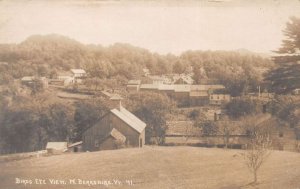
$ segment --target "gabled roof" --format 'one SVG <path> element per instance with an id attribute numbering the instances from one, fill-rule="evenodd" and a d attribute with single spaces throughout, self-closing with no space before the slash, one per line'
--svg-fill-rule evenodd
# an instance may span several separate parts
<path id="1" fill-rule="evenodd" d="M 47 149 L 64 150 L 67 149 L 67 142 L 48 142 L 46 148 Z"/>
<path id="2" fill-rule="evenodd" d="M 126 137 L 120 132 L 116 129 L 114 127 L 109 133 L 107 136 L 107 137 L 110 136 L 119 141 L 124 143 L 126 141 Z"/>
<path id="3" fill-rule="evenodd" d="M 124 108 L 122 107 L 120 107 L 120 110 L 116 109 L 112 109 L 111 112 L 126 123 L 127 124 L 135 130 L 140 133 L 145 129 L 146 125 L 145 123 L 138 118 L 133 114 Z"/>
<path id="4" fill-rule="evenodd" d="M 189 85 L 193 84 L 194 80 L 190 77 L 192 76 L 182 74 L 181 75 L 177 75 L 173 76 L 173 81 L 174 79 L 173 83 L 176 83 L 178 80 L 183 79 L 181 80 L 187 84 L 191 84 Z"/>
<path id="5" fill-rule="evenodd" d="M 71 72 L 75 74 L 85 74 L 86 73 L 85 70 L 81 69 L 71 69 Z"/>

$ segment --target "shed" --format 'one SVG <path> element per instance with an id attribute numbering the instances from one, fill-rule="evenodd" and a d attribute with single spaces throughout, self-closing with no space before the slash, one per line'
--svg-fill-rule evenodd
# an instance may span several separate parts
<path id="1" fill-rule="evenodd" d="M 59 154 L 67 151 L 68 147 L 67 142 L 48 142 L 46 147 L 47 153 L 52 154 Z"/>

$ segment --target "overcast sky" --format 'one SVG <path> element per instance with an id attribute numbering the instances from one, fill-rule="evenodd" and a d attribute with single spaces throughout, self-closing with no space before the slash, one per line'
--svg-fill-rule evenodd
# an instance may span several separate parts
<path id="1" fill-rule="evenodd" d="M 35 34 L 50 34 L 55 33 L 67 36 L 86 44 L 92 43 L 107 46 L 117 42 L 126 43 L 145 48 L 158 53 L 173 53 L 177 54 L 187 50 L 233 50 L 242 48 L 257 52 L 267 53 L 278 48 L 283 38 L 282 31 L 290 16 L 300 16 L 300 0 L 263 0 L 245 1 L 239 0 L 183 1 L 161 1 L 157 0 L 147 1 L 107 1 L 85 0 L 61 1 L 57 0 L 41 1 L 15 1 L 1 0 L 0 5 L 0 43 L 18 43 Z"/>

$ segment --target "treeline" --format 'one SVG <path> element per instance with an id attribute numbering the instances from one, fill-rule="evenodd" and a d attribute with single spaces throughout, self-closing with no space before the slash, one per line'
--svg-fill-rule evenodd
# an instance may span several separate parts
<path id="1" fill-rule="evenodd" d="M 53 78 L 63 71 L 67 71 L 72 68 L 82 68 L 86 70 L 91 78 L 106 79 L 115 79 L 123 83 L 130 79 L 139 78 L 142 74 L 142 68 L 148 68 L 152 74 L 184 73 L 188 71 L 191 65 L 193 66 L 195 75 L 194 76 L 196 83 L 200 83 L 204 80 L 210 79 L 225 85 L 233 95 L 238 95 L 254 89 L 263 79 L 261 70 L 267 70 L 273 67 L 273 63 L 269 59 L 263 58 L 252 53 L 246 53 L 223 51 L 187 51 L 178 56 L 170 54 L 166 55 L 161 55 L 156 53 L 152 53 L 148 50 L 136 47 L 126 44 L 117 44 L 107 47 L 103 47 L 100 45 L 84 45 L 76 41 L 63 36 L 56 35 L 38 36 L 32 36 L 20 44 L 4 44 L 0 45 L 0 84 L 8 83 L 15 79 L 30 75 L 47 76 L 45 77 Z"/>

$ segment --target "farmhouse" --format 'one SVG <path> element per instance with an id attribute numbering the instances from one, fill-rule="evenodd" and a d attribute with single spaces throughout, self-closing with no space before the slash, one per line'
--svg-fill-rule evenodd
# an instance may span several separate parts
<path id="1" fill-rule="evenodd" d="M 94 151 L 112 149 L 116 149 L 122 147 L 142 147 L 145 143 L 145 130 L 146 124 L 122 106 L 120 101 L 117 108 L 112 109 L 100 119 L 100 121 L 91 127 L 86 130 L 83 134 L 83 151 Z"/>
<path id="2" fill-rule="evenodd" d="M 82 69 L 71 69 L 71 71 L 73 75 L 73 77 L 77 78 L 81 78 L 86 76 L 86 71 Z"/>

